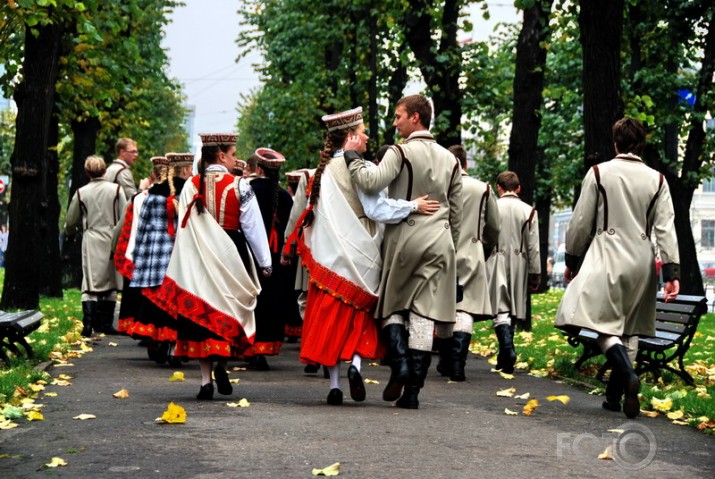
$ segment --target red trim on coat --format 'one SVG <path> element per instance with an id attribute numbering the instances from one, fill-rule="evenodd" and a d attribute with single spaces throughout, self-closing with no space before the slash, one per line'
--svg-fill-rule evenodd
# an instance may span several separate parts
<path id="1" fill-rule="evenodd" d="M 279 341 L 272 342 L 257 342 L 243 352 L 244 357 L 251 357 L 257 355 L 278 355 L 280 351 L 281 347 L 283 343 Z"/>
<path id="2" fill-rule="evenodd" d="M 223 340 L 211 339 L 199 342 L 177 339 L 173 355 L 176 357 L 185 357 L 193 359 L 203 359 L 215 357 L 230 358 L 236 358 L 240 356 L 231 343 Z"/>
<path id="3" fill-rule="evenodd" d="M 114 255 L 114 264 L 117 271 L 126 279 L 131 280 L 135 266 L 133 262 L 128 258 L 126 257 L 126 253 L 130 237 L 133 220 L 133 202 L 130 203 L 126 210 L 124 222 L 121 229 Z"/>

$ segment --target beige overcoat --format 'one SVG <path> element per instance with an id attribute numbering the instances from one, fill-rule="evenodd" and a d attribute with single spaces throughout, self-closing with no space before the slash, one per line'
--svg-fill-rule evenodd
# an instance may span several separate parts
<path id="1" fill-rule="evenodd" d="M 561 328 L 584 327 L 606 335 L 636 335 L 653 336 L 655 332 L 655 312 L 656 292 L 655 258 L 651 237 L 654 236 L 663 264 L 679 263 L 679 253 L 674 225 L 674 212 L 668 184 L 660 173 L 650 168 L 635 155 L 619 155 L 614 159 L 591 168 L 582 183 L 581 195 L 575 208 L 566 233 L 566 254 L 585 257 L 576 277 L 568 286 L 558 310 L 555 325 Z"/>
<path id="2" fill-rule="evenodd" d="M 305 170 L 305 174 L 301 176 L 293 199 L 293 203 L 285 231 L 285 240 L 287 241 L 289 237 L 293 232 L 297 222 L 305 210 L 308 204 L 308 186 L 310 179 L 315 174 L 315 169 L 310 170 Z M 301 291 L 308 291 L 309 277 L 307 272 L 303 266 L 299 263 L 296 270 L 296 275 L 294 289 Z M 295 257 L 292 261 L 296 261 Z"/>
<path id="3" fill-rule="evenodd" d="M 104 176 L 109 182 L 118 184 L 122 186 L 126 198 L 132 198 L 138 191 L 138 190 L 134 182 L 133 174 L 130 166 L 123 161 L 118 159 L 116 159 L 108 166 Z"/>
<path id="4" fill-rule="evenodd" d="M 376 317 L 386 318 L 393 314 L 408 311 L 436 321 L 454 322 L 456 307 L 456 247 L 459 238 L 463 204 L 462 197 L 462 181 L 459 163 L 451 153 L 437 143 L 428 131 L 420 131 L 412 134 L 404 143 L 389 150 L 377 168 L 367 168 L 362 161 L 353 161 L 349 167 L 353 182 L 368 195 L 374 195 L 388 187 L 388 198 L 412 200 L 424 195 L 440 202 L 440 208 L 433 216 L 411 215 L 400 223 L 386 225 L 382 247 L 383 267 Z"/>
<path id="5" fill-rule="evenodd" d="M 456 305 L 457 310 L 465 312 L 482 319 L 492 318 L 493 312 L 488 286 L 488 279 L 485 262 L 484 251 L 492 250 L 497 243 L 499 234 L 500 220 L 497 202 L 488 184 L 462 173 L 462 179 L 463 211 L 461 229 L 457 253 L 457 271 L 459 282 L 464 288 L 464 296 L 462 301 Z"/>
<path id="6" fill-rule="evenodd" d="M 490 286 L 495 314 L 504 313 L 509 313 L 511 317 L 521 321 L 526 320 L 527 304 L 529 298 L 528 285 L 528 274 L 541 274 L 540 257 L 538 215 L 535 208 L 519 199 L 515 193 L 507 192 L 498 200 L 498 208 L 501 221 L 500 225 L 498 245 L 489 260 L 494 262 Z"/>
<path id="7" fill-rule="evenodd" d="M 102 178 L 95 178 L 75 193 L 66 214 L 65 234 L 71 236 L 83 231 L 82 244 L 82 266 L 83 272 L 82 293 L 98 294 L 110 292 L 118 289 L 116 274 L 113 262 L 111 258 L 112 250 L 112 237 L 115 226 L 119 221 L 126 207 L 126 198 L 120 185 L 114 184 Z"/>

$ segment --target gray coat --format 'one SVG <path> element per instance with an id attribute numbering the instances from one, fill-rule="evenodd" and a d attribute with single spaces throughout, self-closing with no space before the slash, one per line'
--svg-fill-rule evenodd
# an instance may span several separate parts
<path id="1" fill-rule="evenodd" d="M 104 176 L 109 182 L 121 185 L 124 191 L 125 197 L 130 200 L 138 191 L 138 190 L 135 184 L 131 167 L 121 160 L 115 160 L 108 166 Z"/>
<path id="2" fill-rule="evenodd" d="M 111 257 L 112 249 L 111 243 L 114 227 L 119 221 L 126 206 L 126 199 L 121 186 L 109 182 L 102 178 L 95 178 L 87 185 L 77 190 L 71 202 L 66 215 L 65 234 L 71 236 L 83 231 L 82 246 L 82 266 L 83 272 L 82 293 L 100 294 L 117 290 L 116 273 Z"/>
<path id="3" fill-rule="evenodd" d="M 362 161 L 353 161 L 349 167 L 353 182 L 367 194 L 374 195 L 388 187 L 388 198 L 413 200 L 424 195 L 440 202 L 440 208 L 433 216 L 411 215 L 400 223 L 386 225 L 382 247 L 383 267 L 376 317 L 386 318 L 395 313 L 409 311 L 433 320 L 454 323 L 456 307 L 456 248 L 459 239 L 463 205 L 462 194 L 462 181 L 459 163 L 449 151 L 437 144 L 428 131 L 414 132 L 403 144 L 389 150 L 377 168 L 368 169 Z"/>
<path id="4" fill-rule="evenodd" d="M 556 327 L 585 327 L 606 335 L 638 335 L 653 336 L 655 332 L 655 312 L 656 290 L 655 257 L 651 237 L 655 239 L 664 265 L 679 262 L 677 239 L 673 224 L 674 212 L 668 185 L 661 174 L 645 165 L 638 156 L 620 155 L 614 159 L 590 169 L 582 183 L 581 195 L 570 220 L 566 236 L 566 254 L 585 258 L 576 277 L 567 288 L 556 316 Z"/>

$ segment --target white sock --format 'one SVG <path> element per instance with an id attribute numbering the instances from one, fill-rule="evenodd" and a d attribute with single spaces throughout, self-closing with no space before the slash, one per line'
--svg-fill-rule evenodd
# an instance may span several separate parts
<path id="1" fill-rule="evenodd" d="M 333 389 L 338 388 L 336 389 L 341 389 L 340 384 L 340 364 L 339 362 L 334 366 L 328 368 L 330 379 L 330 388 Z"/>
<path id="2" fill-rule="evenodd" d="M 353 356 L 351 363 L 359 372 L 361 369 L 361 356 L 359 356 L 356 352 Z"/>
<path id="3" fill-rule="evenodd" d="M 609 349 L 617 344 L 622 344 L 620 337 L 616 336 L 600 334 L 596 341 L 598 345 L 605 356 L 605 354 Z"/>

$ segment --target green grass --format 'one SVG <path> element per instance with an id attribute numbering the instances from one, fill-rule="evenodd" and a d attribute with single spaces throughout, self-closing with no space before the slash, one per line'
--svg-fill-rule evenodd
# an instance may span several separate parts
<path id="1" fill-rule="evenodd" d="M 544 294 L 532 296 L 532 332 L 516 332 L 514 340 L 518 356 L 517 368 L 528 370 L 534 376 L 548 377 L 562 380 L 597 393 L 602 392 L 605 386 L 594 378 L 604 359 L 600 356 L 587 361 L 579 372 L 573 366 L 581 353 L 582 348 L 575 349 L 569 345 L 562 334 L 553 325 L 555 314 L 564 291 L 552 290 Z M 715 314 L 709 313 L 701 318 L 696 335 L 685 358 L 685 365 L 695 380 L 695 387 L 688 386 L 677 376 L 665 370 L 658 381 L 650 375 L 641 375 L 641 409 L 648 411 L 654 409 L 651 403 L 653 397 L 660 400 L 669 399 L 673 402 L 669 412 L 683 411 L 683 416 L 680 420 L 696 427 L 701 424 L 715 419 L 715 340 Z M 497 341 L 490 321 L 475 323 L 475 333 L 473 337 L 472 351 L 483 356 L 491 356 L 497 352 Z M 710 426 L 704 429 L 708 433 L 715 433 L 715 422 L 710 422 Z"/>
<path id="2" fill-rule="evenodd" d="M 0 410 L 3 405 L 20 399 L 17 393 L 19 389 L 31 394 L 29 385 L 38 381 L 49 379 L 49 374 L 35 368 L 39 364 L 51 360 L 66 359 L 71 350 L 79 344 L 81 325 L 81 293 L 75 289 L 64 290 L 64 298 L 40 298 L 40 308 L 44 315 L 40 328 L 28 335 L 27 340 L 33 349 L 34 355 L 33 359 L 27 359 L 24 354 L 16 358 L 11 356 L 10 366 L 0 362 Z M 4 280 L 4 269 L 0 269 L 0 293 Z"/>

